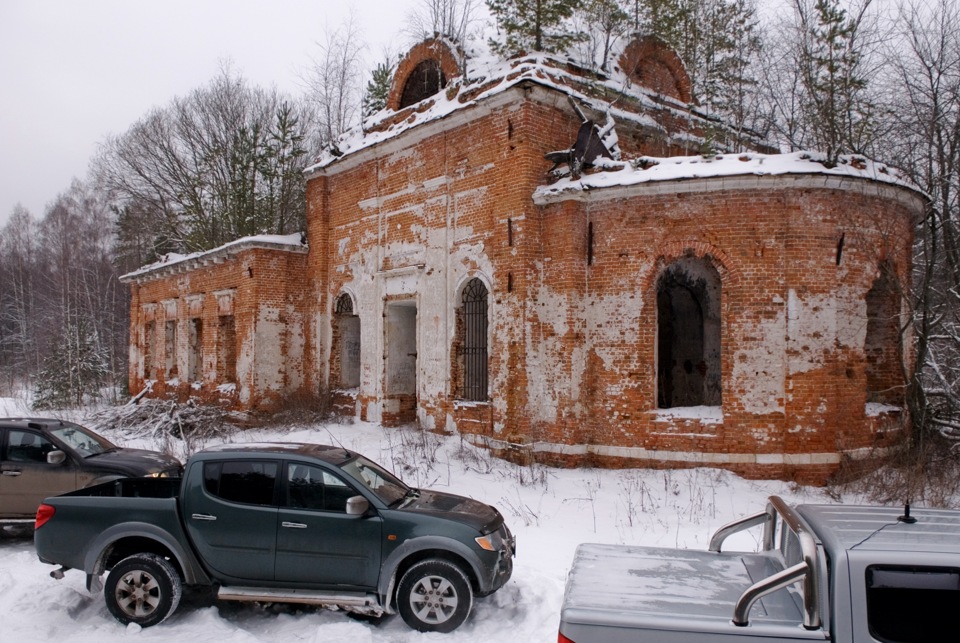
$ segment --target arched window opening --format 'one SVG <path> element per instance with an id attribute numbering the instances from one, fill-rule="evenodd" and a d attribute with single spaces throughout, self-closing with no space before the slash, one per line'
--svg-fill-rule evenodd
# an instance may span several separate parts
<path id="1" fill-rule="evenodd" d="M 335 302 L 331 359 L 331 381 L 338 383 L 341 388 L 355 388 L 360 386 L 360 318 L 354 312 L 353 300 L 349 294 L 343 292 Z"/>
<path id="2" fill-rule="evenodd" d="M 874 282 L 866 297 L 867 323 L 864 351 L 866 360 L 867 402 L 881 403 L 901 406 L 904 400 L 904 385 L 902 373 L 902 347 L 900 329 L 900 313 L 901 301 L 890 267 L 885 264 L 881 269 L 881 274 Z"/>
<path id="3" fill-rule="evenodd" d="M 480 279 L 474 278 L 467 283 L 463 291 L 456 319 L 457 328 L 455 345 L 458 397 L 465 400 L 476 401 L 486 401 L 488 397 L 488 290 Z"/>
<path id="4" fill-rule="evenodd" d="M 709 261 L 692 257 L 686 257 L 671 263 L 660 277 L 657 288 L 657 339 L 658 343 L 657 386 L 657 404 L 659 408 L 687 407 L 705 405 L 718 407 L 721 403 L 720 341 L 720 304 L 721 284 L 719 274 Z"/>
<path id="5" fill-rule="evenodd" d="M 430 59 L 421 62 L 414 68 L 405 82 L 399 105 L 401 109 L 419 102 L 435 94 L 445 87 L 447 81 L 438 61 Z"/>

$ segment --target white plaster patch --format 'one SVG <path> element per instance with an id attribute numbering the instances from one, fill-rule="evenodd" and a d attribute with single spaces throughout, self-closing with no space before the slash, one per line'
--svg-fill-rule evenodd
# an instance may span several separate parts
<path id="1" fill-rule="evenodd" d="M 784 363 L 786 323 L 782 307 L 775 317 L 745 322 L 741 327 L 738 338 L 732 344 L 732 375 L 729 389 L 737 392 L 737 401 L 746 412 L 760 415 L 770 413 L 783 412 L 785 395 L 784 384 L 785 380 Z"/>
<path id="2" fill-rule="evenodd" d="M 829 352 L 833 350 L 837 334 L 837 324 L 836 301 L 833 295 L 799 295 L 795 289 L 790 289 L 788 293 L 788 375 L 812 371 L 824 367 Z"/>

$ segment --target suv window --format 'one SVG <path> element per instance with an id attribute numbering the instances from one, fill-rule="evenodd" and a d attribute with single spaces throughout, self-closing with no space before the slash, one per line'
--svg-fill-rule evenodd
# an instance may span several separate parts
<path id="1" fill-rule="evenodd" d="M 871 566 L 866 569 L 866 588 L 868 622 L 871 635 L 881 641 L 898 643 L 905 642 L 938 640 L 947 632 L 952 631 L 956 619 L 953 611 L 960 600 L 960 569 L 935 567 Z"/>
<path id="2" fill-rule="evenodd" d="M 8 431 L 7 460 L 15 462 L 22 462 L 45 463 L 47 454 L 56 449 L 55 445 L 44 436 L 33 432 L 12 429 Z"/>
<path id="3" fill-rule="evenodd" d="M 346 512 L 347 499 L 357 494 L 354 490 L 338 477 L 318 467 L 305 464 L 289 463 L 287 467 L 286 506 L 293 508 L 322 510 L 327 511 Z"/>
<path id="4" fill-rule="evenodd" d="M 266 505 L 273 505 L 275 484 L 277 476 L 277 463 L 266 461 L 227 461 L 225 462 L 208 462 L 204 464 L 204 487 L 208 493 L 228 501 L 247 504 Z"/>

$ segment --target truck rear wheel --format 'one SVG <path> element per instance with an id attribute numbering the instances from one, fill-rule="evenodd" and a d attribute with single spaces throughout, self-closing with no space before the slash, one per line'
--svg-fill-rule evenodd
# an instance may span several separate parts
<path id="1" fill-rule="evenodd" d="M 170 562 L 158 555 L 150 553 L 143 553 L 129 556 L 118 563 L 110 572 L 104 586 L 105 601 L 108 609 L 116 619 L 125 624 L 136 623 L 143 627 L 148 627 L 160 623 L 176 610 L 180 600 L 182 587 L 179 575 Z"/>
<path id="2" fill-rule="evenodd" d="M 462 624 L 468 616 L 472 608 L 473 596 L 469 581 L 461 569 L 454 564 L 441 559 L 428 559 L 415 564 L 403 575 L 397 589 L 397 607 L 403 619 L 411 628 L 423 632 L 451 632 Z"/>

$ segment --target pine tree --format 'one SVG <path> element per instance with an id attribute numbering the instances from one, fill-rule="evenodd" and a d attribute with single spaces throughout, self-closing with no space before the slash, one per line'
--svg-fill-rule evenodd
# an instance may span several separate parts
<path id="1" fill-rule="evenodd" d="M 37 380 L 33 404 L 33 409 L 69 408 L 82 405 L 86 401 L 99 398 L 101 389 L 109 374 L 109 355 L 84 316 L 76 315 L 69 321 L 55 345 L 45 359 Z"/>
<path id="2" fill-rule="evenodd" d="M 502 31 L 500 40 L 491 40 L 490 45 L 493 50 L 502 55 L 511 56 L 532 51 L 550 53 L 561 52 L 574 42 L 582 38 L 582 34 L 572 33 L 569 29 L 568 21 L 578 3 L 574 0 L 487 0 L 487 5 L 496 20 L 498 27 Z"/>
<path id="3" fill-rule="evenodd" d="M 363 117 L 367 118 L 386 107 L 390 86 L 393 76 L 393 65 L 389 56 L 374 68 L 363 98 Z"/>
<path id="4" fill-rule="evenodd" d="M 812 7 L 801 0 L 795 0 L 802 31 L 800 65 L 805 92 L 804 116 L 814 143 L 827 157 L 828 162 L 835 163 L 840 154 L 863 152 L 871 137 L 875 107 L 866 94 L 867 80 L 863 67 L 863 51 L 861 45 L 861 27 L 870 2 L 865 2 L 857 16 L 850 17 L 837 0 L 815 0 Z"/>

